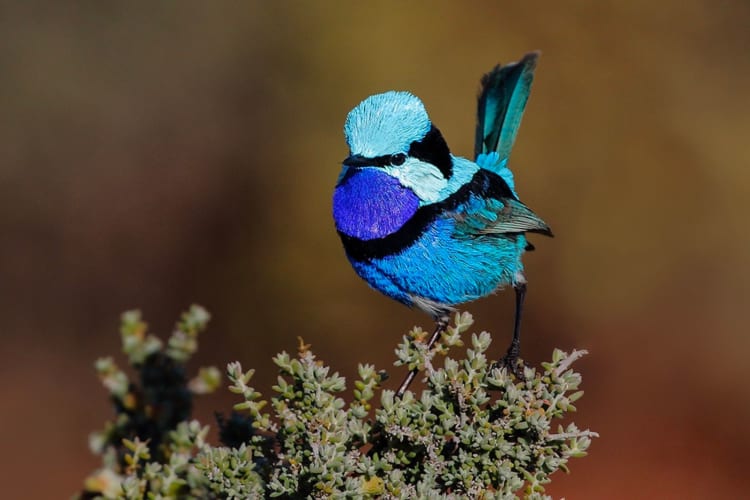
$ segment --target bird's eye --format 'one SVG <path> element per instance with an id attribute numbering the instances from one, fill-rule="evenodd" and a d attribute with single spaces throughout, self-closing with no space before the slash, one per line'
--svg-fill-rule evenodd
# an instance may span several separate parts
<path id="1" fill-rule="evenodd" d="M 390 160 L 391 165 L 396 166 L 398 166 L 403 165 L 406 159 L 406 155 L 402 153 L 398 153 L 398 154 L 391 155 Z"/>

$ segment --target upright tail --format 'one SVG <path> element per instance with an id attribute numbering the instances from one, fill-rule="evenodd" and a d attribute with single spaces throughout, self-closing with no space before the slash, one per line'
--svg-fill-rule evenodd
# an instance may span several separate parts
<path id="1" fill-rule="evenodd" d="M 516 137 L 530 92 L 539 52 L 533 52 L 526 55 L 518 62 L 496 67 L 481 79 L 482 88 L 478 100 L 478 117 L 475 144 L 475 157 L 479 165 L 503 176 L 513 190 L 514 189 L 512 176 L 506 166 Z"/>

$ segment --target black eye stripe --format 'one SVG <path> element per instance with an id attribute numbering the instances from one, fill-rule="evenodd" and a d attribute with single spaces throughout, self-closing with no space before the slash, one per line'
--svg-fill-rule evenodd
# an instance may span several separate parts
<path id="1" fill-rule="evenodd" d="M 369 166 L 380 167 L 384 167 L 390 165 L 391 155 L 387 155 L 375 157 L 365 157 L 361 155 L 351 155 L 343 161 L 343 165 L 351 167 L 365 167 Z"/>
<path id="2" fill-rule="evenodd" d="M 450 151 L 440 131 L 433 125 L 427 134 L 421 140 L 412 142 L 407 154 L 399 153 L 368 158 L 361 155 L 353 155 L 343 161 L 343 165 L 354 167 L 364 167 L 368 166 L 375 167 L 399 166 L 405 163 L 407 156 L 414 158 L 433 165 L 439 170 L 446 179 L 452 177 L 452 160 Z"/>
<path id="3" fill-rule="evenodd" d="M 420 141 L 416 141 L 411 144 L 408 154 L 409 156 L 432 164 L 437 167 L 446 179 L 452 177 L 452 160 L 449 149 L 440 131 L 433 125 L 428 133 Z"/>
<path id="4" fill-rule="evenodd" d="M 374 167 L 399 166 L 404 164 L 407 157 L 403 152 L 391 155 L 385 155 L 374 157 L 366 157 L 359 155 L 354 155 L 347 158 L 343 161 L 343 165 L 355 167 L 362 166 L 376 166 Z"/>

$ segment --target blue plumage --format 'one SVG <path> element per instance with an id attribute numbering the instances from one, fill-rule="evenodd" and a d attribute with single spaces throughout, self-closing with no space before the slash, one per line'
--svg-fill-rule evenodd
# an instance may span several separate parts
<path id="1" fill-rule="evenodd" d="M 430 129 L 431 123 L 422 101 L 411 93 L 394 91 L 369 97 L 349 113 L 345 123 L 344 130 L 347 143 L 351 151 L 368 158 L 408 151 L 413 138 L 423 138 Z"/>
<path id="2" fill-rule="evenodd" d="M 408 92 L 388 92 L 368 97 L 348 114 L 344 130 L 350 150 L 334 193 L 333 213 L 337 229 L 355 271 L 374 288 L 406 305 L 418 307 L 434 317 L 438 326 L 431 342 L 437 338 L 447 322 L 448 313 L 457 305 L 488 295 L 510 284 L 517 290 L 517 314 L 513 340 L 505 362 L 515 368 L 525 281 L 521 256 L 528 247 L 524 233 L 533 232 L 551 235 L 549 227 L 518 199 L 512 174 L 507 164 L 528 97 L 538 54 L 526 55 L 520 62 L 497 67 L 484 76 L 478 102 L 478 118 L 474 162 L 452 155 L 441 133 L 431 122 L 421 101 Z"/>
<path id="3" fill-rule="evenodd" d="M 510 155 L 530 92 L 537 60 L 539 54 L 535 52 L 526 55 L 519 63 L 496 67 L 482 79 L 483 91 L 478 100 L 478 116 L 475 143 L 475 157 L 489 169 L 495 164 L 504 168 Z M 497 153 L 493 161 L 487 161 L 482 155 Z"/>
<path id="4" fill-rule="evenodd" d="M 398 179 L 379 169 L 364 169 L 341 180 L 337 189 L 333 207 L 334 217 L 340 230 L 346 234 L 365 241 L 381 238 L 398 230 L 414 215 L 420 205 L 420 200 L 414 191 L 401 185 Z M 367 199 L 368 203 L 362 203 L 362 199 Z"/>

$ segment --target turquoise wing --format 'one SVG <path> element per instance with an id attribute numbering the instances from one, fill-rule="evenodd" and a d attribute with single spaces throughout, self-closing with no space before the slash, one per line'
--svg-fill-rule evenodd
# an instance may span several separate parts
<path id="1" fill-rule="evenodd" d="M 456 221 L 455 232 L 456 236 L 475 237 L 486 235 L 503 235 L 531 232 L 552 236 L 551 229 L 542 219 L 520 201 L 510 198 L 497 199 L 489 198 L 472 198 L 465 204 L 459 207 L 450 214 Z"/>

